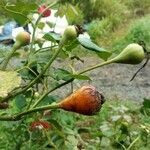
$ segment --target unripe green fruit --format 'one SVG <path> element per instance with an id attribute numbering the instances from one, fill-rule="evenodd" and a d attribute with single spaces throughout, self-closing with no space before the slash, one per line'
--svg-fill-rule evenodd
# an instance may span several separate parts
<path id="1" fill-rule="evenodd" d="M 28 32 L 24 31 L 22 32 L 20 32 L 16 37 L 16 41 L 14 45 L 15 49 L 17 49 L 21 47 L 21 46 L 25 46 L 29 44 L 30 42 L 30 34 Z"/>
<path id="2" fill-rule="evenodd" d="M 77 33 L 76 28 L 73 24 L 72 26 L 68 26 L 65 30 L 63 36 L 64 36 L 68 39 L 75 39 L 77 37 Z"/>
<path id="3" fill-rule="evenodd" d="M 116 63 L 131 64 L 138 64 L 142 62 L 145 56 L 144 52 L 143 47 L 138 44 L 134 43 L 130 44 L 117 56 L 112 60 Z"/>
<path id="4" fill-rule="evenodd" d="M 78 35 L 77 32 L 76 28 L 73 24 L 72 26 L 68 26 L 65 30 L 64 32 L 61 40 L 60 43 L 64 45 L 65 44 L 68 42 L 69 42 L 77 38 Z"/>
<path id="5" fill-rule="evenodd" d="M 119 55 L 114 58 L 111 59 L 105 62 L 100 65 L 98 65 L 98 67 L 101 66 L 107 65 L 112 63 L 116 63 L 129 64 L 138 64 L 142 62 L 145 57 L 144 51 L 143 47 L 138 44 L 134 43 L 130 44 L 119 54 Z"/>
<path id="6" fill-rule="evenodd" d="M 17 50 L 23 46 L 28 45 L 30 42 L 30 34 L 28 32 L 24 31 L 22 32 L 21 32 L 16 36 L 16 40 L 13 46 L 13 50 L 10 52 L 6 58 L 3 63 L 2 70 L 5 70 L 9 61 L 11 58 L 12 56 L 13 58 L 13 55 L 16 51 Z"/>

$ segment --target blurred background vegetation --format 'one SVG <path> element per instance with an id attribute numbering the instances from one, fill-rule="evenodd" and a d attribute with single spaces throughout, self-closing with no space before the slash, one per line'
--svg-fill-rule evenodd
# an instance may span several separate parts
<path id="1" fill-rule="evenodd" d="M 149 29 L 150 23 L 150 4 L 149 0 L 93 0 L 59 0 L 58 13 L 60 15 L 66 15 L 69 22 L 69 24 L 79 24 L 83 26 L 88 32 L 93 40 L 99 44 L 111 50 L 118 51 L 123 48 L 127 44 L 141 40 L 145 41 L 148 47 L 150 47 L 149 37 L 150 33 Z M 2 24 L 8 20 L 4 15 L 2 11 L 0 11 L 1 16 L 0 20 L 0 24 Z M 0 3 L 21 2 L 22 0 L 2 0 Z M 22 1 L 30 3 L 35 2 L 34 0 L 24 0 Z M 42 4 L 44 0 L 36 0 L 37 4 Z M 46 0 L 45 3 L 47 4 L 53 2 L 53 0 Z"/>

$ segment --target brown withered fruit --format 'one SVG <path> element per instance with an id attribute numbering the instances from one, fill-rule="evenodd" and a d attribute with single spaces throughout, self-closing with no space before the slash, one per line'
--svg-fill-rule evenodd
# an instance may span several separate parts
<path id="1" fill-rule="evenodd" d="M 63 100 L 59 103 L 59 108 L 63 109 L 64 110 L 74 112 L 85 115 L 93 115 L 97 113 L 101 108 L 102 105 L 105 101 L 103 95 L 98 92 L 95 87 L 91 86 L 84 86 L 79 89 Z"/>

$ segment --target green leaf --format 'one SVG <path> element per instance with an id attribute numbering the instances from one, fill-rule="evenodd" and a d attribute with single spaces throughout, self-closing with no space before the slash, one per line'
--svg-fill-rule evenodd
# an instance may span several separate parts
<path id="1" fill-rule="evenodd" d="M 72 78 L 80 80 L 91 80 L 88 76 L 84 75 L 73 74 L 66 70 L 59 68 L 55 70 L 54 71 L 51 75 L 51 77 L 58 81 L 61 80 L 67 81 Z"/>
<path id="2" fill-rule="evenodd" d="M 96 52 L 99 57 L 105 60 L 109 59 L 107 58 L 110 57 L 111 53 L 110 52 L 105 50 L 106 49 L 101 48 L 97 45 L 91 41 L 92 40 L 82 35 L 78 37 L 78 40 L 82 46 L 89 50 L 94 51 Z"/>
<path id="3" fill-rule="evenodd" d="M 52 32 L 48 33 L 46 33 L 43 37 L 44 39 L 49 41 L 56 42 L 60 41 L 61 38 L 60 35 Z"/>
<path id="4" fill-rule="evenodd" d="M 57 70 L 56 68 L 52 74 L 51 73 L 51 77 L 52 77 L 56 80 L 58 81 L 61 80 L 67 81 L 68 80 L 71 78 L 71 73 L 69 71 L 59 68 Z"/>
<path id="5" fill-rule="evenodd" d="M 75 75 L 71 75 L 74 79 L 83 80 L 91 80 L 88 76 L 84 75 L 79 75 L 73 74 Z"/>
<path id="6" fill-rule="evenodd" d="M 65 50 L 70 52 L 72 50 L 78 46 L 79 44 L 78 40 L 74 40 L 71 42 L 67 43 L 67 45 L 65 45 Z"/>
<path id="7" fill-rule="evenodd" d="M 8 95 L 7 94 L 15 88 L 19 87 L 19 86 L 21 83 L 21 78 L 22 77 L 18 76 L 18 73 L 14 71 L 0 71 L 0 97 L 4 97 Z"/>
<path id="8" fill-rule="evenodd" d="M 38 8 L 37 4 L 35 3 L 31 3 L 17 2 L 17 3 L 12 5 L 8 5 L 3 7 L 4 11 L 6 11 L 8 15 L 16 20 L 19 24 L 24 25 L 28 20 L 27 16 L 32 12 Z"/>
<path id="9" fill-rule="evenodd" d="M 16 96 L 15 98 L 15 102 L 16 106 L 19 110 L 23 109 L 26 105 L 26 101 L 25 96 L 21 94 L 21 95 Z"/>

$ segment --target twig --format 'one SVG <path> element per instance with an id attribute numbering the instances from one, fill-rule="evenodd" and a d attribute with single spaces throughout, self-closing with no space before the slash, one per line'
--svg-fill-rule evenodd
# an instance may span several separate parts
<path id="1" fill-rule="evenodd" d="M 11 59 L 13 55 L 16 51 L 17 50 L 14 46 L 12 50 L 8 55 L 7 57 L 6 55 L 6 60 L 5 58 L 2 65 L 2 69 L 0 69 L 4 71 L 6 68 L 8 64 L 10 59 Z"/>
<path id="2" fill-rule="evenodd" d="M 50 66 L 58 55 L 61 50 L 63 46 L 61 43 L 59 47 L 57 50 L 54 55 L 53 55 L 49 61 L 45 66 L 44 68 L 38 76 L 33 80 L 25 87 L 22 89 L 18 91 L 14 91 L 13 93 L 8 94 L 8 96 L 7 96 L 0 101 L 3 102 L 7 101 L 11 98 L 19 94 L 24 92 L 35 84 L 42 76 Z"/>
<path id="3" fill-rule="evenodd" d="M 0 120 L 3 121 L 17 121 L 21 119 L 22 119 L 23 116 L 36 112 L 50 109 L 58 109 L 59 107 L 59 103 L 54 103 L 56 104 L 53 104 L 45 106 L 34 108 L 20 113 L 13 116 L 0 116 Z"/>
<path id="4" fill-rule="evenodd" d="M 38 26 L 38 24 L 41 19 L 43 15 L 42 12 L 37 19 L 34 26 L 33 25 L 33 30 L 32 39 L 30 47 L 30 52 L 35 52 L 34 51 L 33 49 L 33 45 L 35 41 L 35 35 L 36 29 Z M 55 2 L 54 2 L 48 6 L 48 7 L 43 10 L 43 12 L 55 5 L 57 2 L 56 0 Z M 32 51 L 32 50 L 33 50 L 33 51 Z"/>
<path id="5" fill-rule="evenodd" d="M 133 81 L 136 76 L 147 64 L 150 58 L 148 57 L 146 60 L 146 61 L 136 72 L 130 80 L 130 82 Z"/>
<path id="6" fill-rule="evenodd" d="M 60 84 L 53 88 L 48 91 L 41 96 L 32 107 L 33 108 L 37 106 L 48 94 L 63 86 L 66 85 L 74 80 L 73 78 L 69 80 Z"/>

